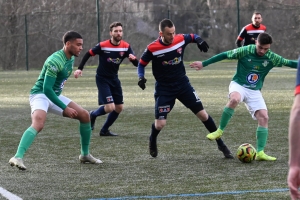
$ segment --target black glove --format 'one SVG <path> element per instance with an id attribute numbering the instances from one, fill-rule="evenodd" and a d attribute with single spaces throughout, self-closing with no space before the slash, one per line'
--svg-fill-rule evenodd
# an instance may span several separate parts
<path id="1" fill-rule="evenodd" d="M 147 82 L 147 79 L 143 78 L 145 77 L 140 77 L 138 83 L 139 86 L 143 91 L 146 87 L 145 83 Z"/>
<path id="2" fill-rule="evenodd" d="M 209 48 L 208 44 L 203 40 L 199 37 L 196 39 L 195 40 L 197 43 L 197 45 L 201 52 L 204 51 L 202 52 L 207 52 Z"/>
<path id="3" fill-rule="evenodd" d="M 136 59 L 131 61 L 134 66 L 137 67 L 138 65 L 138 60 Z"/>

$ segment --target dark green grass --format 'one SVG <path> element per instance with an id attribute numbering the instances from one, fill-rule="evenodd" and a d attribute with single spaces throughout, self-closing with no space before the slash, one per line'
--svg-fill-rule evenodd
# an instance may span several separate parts
<path id="1" fill-rule="evenodd" d="M 107 116 L 97 118 L 95 129 L 92 136 L 90 148 L 93 155 L 101 159 L 104 163 L 100 165 L 81 165 L 78 160 L 80 146 L 79 142 L 78 121 L 62 118 L 49 114 L 44 130 L 37 137 L 25 156 L 24 161 L 28 171 L 20 171 L 8 165 L 8 161 L 15 153 L 22 134 L 31 123 L 28 99 L 28 93 L 38 75 L 39 71 L 1 72 L 0 77 L 0 117 L 1 121 L 0 134 L 0 186 L 24 199 L 75 199 L 106 198 L 130 196 L 165 196 L 169 194 L 194 194 L 201 193 L 251 190 L 255 191 L 262 190 L 287 188 L 286 179 L 288 167 L 288 125 L 289 113 L 293 98 L 293 91 L 295 79 L 295 69 L 281 68 L 272 70 L 265 81 L 265 86 L 262 91 L 269 110 L 269 139 L 265 152 L 279 159 L 275 162 L 253 162 L 249 164 L 242 163 L 236 159 L 230 160 L 223 158 L 223 154 L 217 150 L 216 142 L 207 140 L 205 136 L 208 132 L 197 118 L 178 101 L 168 117 L 167 125 L 160 134 L 158 138 L 159 155 L 156 159 L 151 158 L 148 152 L 148 139 L 151 125 L 154 120 L 154 101 L 153 97 L 154 81 L 151 71 L 151 67 L 146 67 L 147 89 L 141 90 L 137 85 L 136 67 L 121 67 L 119 75 L 122 83 L 124 95 L 124 110 L 115 124 L 111 127 L 112 131 L 118 133 L 119 137 L 99 137 L 98 133 Z M 210 66 L 200 71 L 195 71 L 187 67 L 187 73 L 193 86 L 202 100 L 205 108 L 218 124 L 224 106 L 227 102 L 228 85 L 235 71 L 235 64 L 226 62 Z M 240 144 L 247 142 L 256 146 L 255 133 L 257 122 L 252 119 L 244 105 L 240 104 L 224 133 L 224 140 L 234 154 Z M 95 68 L 87 68 L 79 79 L 70 78 L 65 86 L 63 94 L 89 110 L 97 108 L 97 93 L 95 81 Z M 254 193 L 214 195 L 202 197 L 172 197 L 172 199 L 289 199 L 289 192 L 278 192 L 264 193 L 252 192 Z"/>

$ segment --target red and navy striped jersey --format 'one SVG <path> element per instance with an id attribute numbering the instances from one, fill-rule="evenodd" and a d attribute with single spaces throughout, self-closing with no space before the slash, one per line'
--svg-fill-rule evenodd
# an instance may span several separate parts
<path id="1" fill-rule="evenodd" d="M 296 83 L 295 92 L 294 90 L 295 95 L 300 94 L 300 58 L 299 56 L 298 63 L 297 72 L 296 79 Z"/>
<path id="2" fill-rule="evenodd" d="M 266 26 L 265 26 L 261 24 L 259 25 L 261 26 L 257 27 L 252 24 L 249 24 L 244 27 L 243 28 L 238 36 L 237 40 L 243 41 L 244 39 L 244 46 L 251 44 L 255 44 L 255 41 L 260 33 L 262 33 L 266 31 Z"/>
<path id="3" fill-rule="evenodd" d="M 152 59 L 152 72 L 156 81 L 160 82 L 164 82 L 168 83 L 183 80 L 181 79 L 186 78 L 186 73 L 183 61 L 184 50 L 186 46 L 190 43 L 195 42 L 194 37 L 196 36 L 193 34 L 178 34 L 174 36 L 173 44 L 168 45 L 164 44 L 161 40 L 161 38 L 159 38 L 148 45 L 139 62 L 138 69 L 138 73 L 139 77 L 144 76 L 144 68 Z"/>
<path id="4" fill-rule="evenodd" d="M 128 43 L 122 40 L 121 40 L 119 45 L 116 45 L 112 44 L 110 39 L 99 43 L 96 46 L 89 50 L 90 55 L 95 56 L 95 55 L 99 55 L 99 65 L 97 69 L 97 75 L 107 77 L 116 77 L 118 74 L 119 67 L 124 58 L 128 57 L 130 53 L 131 54 L 134 54 L 133 51 Z"/>

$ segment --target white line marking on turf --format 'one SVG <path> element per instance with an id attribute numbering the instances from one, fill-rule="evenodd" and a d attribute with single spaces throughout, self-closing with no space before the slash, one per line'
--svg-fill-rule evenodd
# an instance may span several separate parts
<path id="1" fill-rule="evenodd" d="M 21 200 L 23 199 L 19 197 L 14 194 L 13 194 L 10 192 L 1 187 L 0 188 L 0 193 L 1 195 L 9 200 Z"/>

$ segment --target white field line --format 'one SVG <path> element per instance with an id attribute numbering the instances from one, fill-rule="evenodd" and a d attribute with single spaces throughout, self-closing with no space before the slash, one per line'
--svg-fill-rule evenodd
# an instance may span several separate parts
<path id="1" fill-rule="evenodd" d="M 10 192 L 1 187 L 0 188 L 0 195 L 1 195 L 7 199 L 10 200 L 21 200 L 23 199 L 19 197 L 14 194 L 13 194 Z"/>

